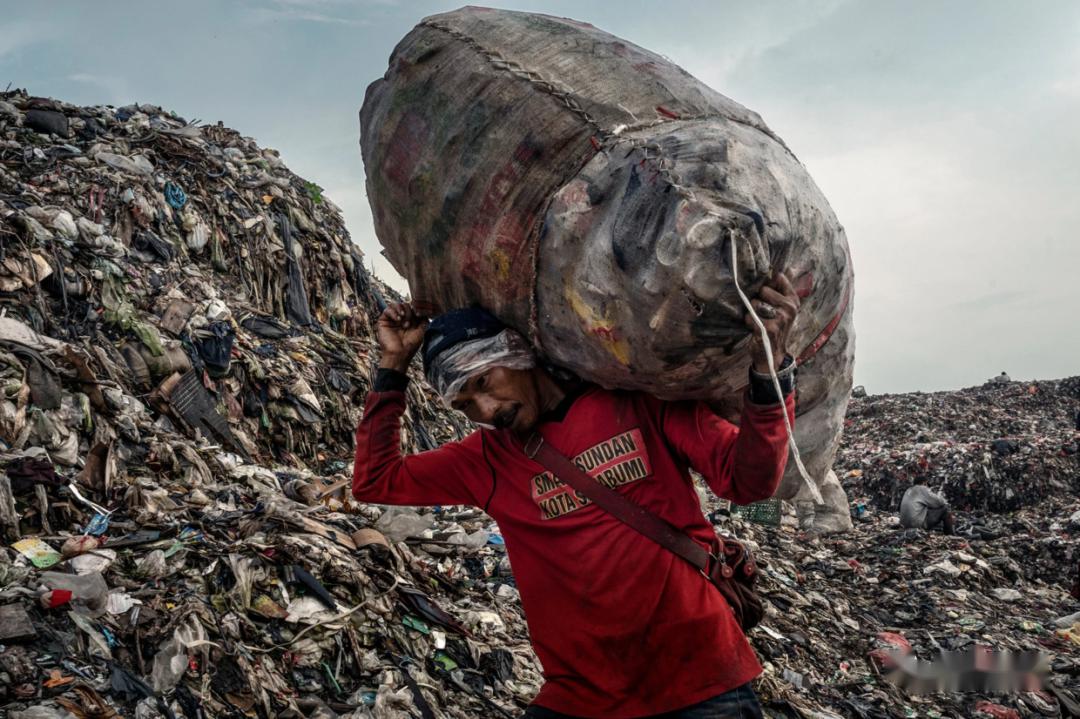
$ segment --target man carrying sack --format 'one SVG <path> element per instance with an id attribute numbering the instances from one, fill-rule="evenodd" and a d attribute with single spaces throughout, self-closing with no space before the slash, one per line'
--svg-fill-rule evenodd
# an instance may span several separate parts
<path id="1" fill-rule="evenodd" d="M 544 668 L 545 684 L 524 716 L 534 718 L 761 718 L 761 709 L 749 683 L 762 670 L 743 632 L 760 618 L 761 605 L 753 594 L 754 564 L 739 543 L 718 536 L 703 515 L 688 469 L 699 471 L 716 494 L 741 505 L 771 497 L 781 480 L 789 453 L 783 412 L 794 422 L 794 363 L 784 344 L 800 299 L 786 277 L 777 274 L 752 302 L 768 333 L 782 397 L 777 395 L 762 338 L 754 335 L 749 383 L 739 427 L 717 416 L 705 402 L 664 402 L 643 393 L 604 390 L 539 367 L 527 340 L 481 308 L 455 310 L 428 322 L 408 304 L 391 305 L 379 319 L 380 366 L 359 427 L 352 491 L 358 501 L 403 505 L 474 505 L 498 521 L 517 583 L 534 648 Z M 448 404 L 482 427 L 464 440 L 414 455 L 400 455 L 400 418 L 405 409 L 406 369 L 422 344 L 425 376 Z"/>

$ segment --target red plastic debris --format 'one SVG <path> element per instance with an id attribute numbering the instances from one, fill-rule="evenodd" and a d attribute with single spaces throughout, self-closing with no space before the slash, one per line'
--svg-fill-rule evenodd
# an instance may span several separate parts
<path id="1" fill-rule="evenodd" d="M 981 700 L 975 704 L 975 713 L 984 715 L 993 719 L 1020 719 L 1020 715 L 1016 710 L 985 700 Z"/>
<path id="2" fill-rule="evenodd" d="M 814 276 L 812 272 L 806 272 L 794 279 L 792 283 L 799 297 L 804 299 L 812 294 L 814 283 Z"/>
<path id="3" fill-rule="evenodd" d="M 872 663 L 881 671 L 890 671 L 898 666 L 892 654 L 892 650 L 884 649 L 876 649 L 869 652 L 868 656 Z"/>
<path id="4" fill-rule="evenodd" d="M 41 605 L 45 608 L 54 608 L 62 606 L 70 602 L 73 596 L 71 590 L 61 589 L 56 589 L 45 592 L 41 597 Z"/>
<path id="5" fill-rule="evenodd" d="M 912 649 L 911 645 L 905 637 L 899 634 L 891 632 L 881 632 L 877 634 L 878 641 L 886 647 L 885 648 L 899 651 L 905 654 L 910 653 Z"/>

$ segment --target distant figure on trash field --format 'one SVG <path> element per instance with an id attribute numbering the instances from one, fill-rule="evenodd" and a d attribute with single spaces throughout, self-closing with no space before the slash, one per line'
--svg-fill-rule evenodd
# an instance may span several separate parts
<path id="1" fill-rule="evenodd" d="M 1011 382 L 1011 379 L 1008 374 L 1003 370 L 999 375 L 991 379 L 990 381 L 997 384 L 1006 384 Z"/>
<path id="2" fill-rule="evenodd" d="M 930 490 L 926 485 L 926 478 L 917 478 L 912 487 L 908 488 L 901 501 L 900 508 L 900 522 L 903 527 L 931 530 L 941 527 L 945 534 L 954 534 L 954 518 L 947 502 L 944 498 Z"/>
<path id="3" fill-rule="evenodd" d="M 525 452 L 525 441 L 538 435 L 590 477 L 662 518 L 706 550 L 716 548 L 716 534 L 703 513 L 688 469 L 699 471 L 716 494 L 742 505 L 772 496 L 782 478 L 788 454 L 783 412 L 794 422 L 794 360 L 786 352 L 786 337 L 799 308 L 799 298 L 787 278 L 777 274 L 752 302 L 766 326 L 783 397 L 777 396 L 761 339 L 755 339 L 740 427 L 718 417 L 706 402 L 665 402 L 640 392 L 608 391 L 539 366 L 525 338 L 480 308 L 455 310 L 428 322 L 409 304 L 390 305 L 378 320 L 379 368 L 359 426 L 352 492 L 359 501 L 404 505 L 474 505 L 497 520 L 516 578 L 533 645 L 547 680 L 524 717 L 762 717 L 761 710 L 749 682 L 761 673 L 760 665 L 723 594 L 693 566 L 580 495 Z M 482 428 L 462 441 L 402 457 L 398 432 L 406 406 L 407 368 L 421 345 L 426 378 L 445 400 Z"/>

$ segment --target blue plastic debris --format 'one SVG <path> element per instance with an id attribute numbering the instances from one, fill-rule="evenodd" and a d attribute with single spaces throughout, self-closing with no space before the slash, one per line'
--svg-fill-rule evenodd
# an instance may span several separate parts
<path id="1" fill-rule="evenodd" d="M 183 208 L 187 200 L 186 194 L 180 186 L 172 182 L 167 182 L 164 187 L 164 195 L 167 202 L 174 209 L 179 210 Z"/>
<path id="2" fill-rule="evenodd" d="M 108 530 L 109 524 L 109 515 L 97 513 L 86 526 L 84 530 L 85 534 L 96 536 L 100 536 Z"/>

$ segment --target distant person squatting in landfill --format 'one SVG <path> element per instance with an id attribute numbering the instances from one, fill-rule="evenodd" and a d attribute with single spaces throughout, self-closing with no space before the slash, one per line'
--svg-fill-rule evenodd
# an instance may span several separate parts
<path id="1" fill-rule="evenodd" d="M 763 340 L 754 333 L 749 384 L 739 427 L 717 416 L 705 401 L 664 402 L 642 392 L 609 391 L 540 367 L 526 339 L 480 308 L 454 310 L 427 323 L 409 303 L 390 306 L 376 326 L 382 359 L 357 432 L 353 490 L 356 500 L 401 505 L 474 505 L 498 521 L 516 579 L 533 646 L 543 666 L 546 682 L 525 717 L 761 717 L 761 710 L 749 683 L 762 669 L 723 594 L 688 563 L 585 499 L 524 453 L 524 442 L 534 431 L 594 479 L 668 521 L 705 548 L 715 547 L 716 533 L 704 516 L 688 469 L 699 471 L 716 494 L 742 505 L 772 496 L 782 478 L 788 454 L 783 412 L 794 422 L 794 360 L 785 351 L 786 336 L 799 308 L 799 297 L 786 277 L 777 274 L 752 302 L 766 326 L 783 397 L 778 396 L 770 376 Z M 482 428 L 461 441 L 403 458 L 398 441 L 409 363 L 422 344 L 426 377 L 446 401 Z"/>
<path id="2" fill-rule="evenodd" d="M 907 489 L 901 500 L 900 509 L 900 522 L 903 527 L 931 530 L 941 527 L 944 533 L 950 535 L 954 533 L 954 517 L 946 500 L 926 486 L 926 479 L 921 477 L 914 480 L 914 485 Z"/>

